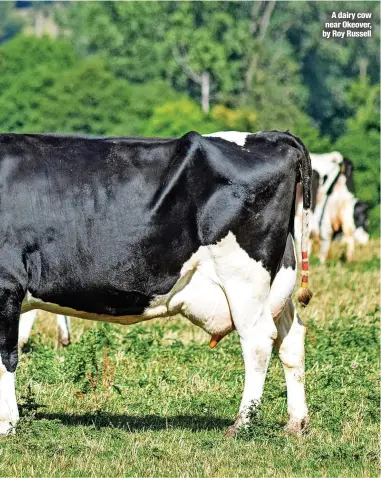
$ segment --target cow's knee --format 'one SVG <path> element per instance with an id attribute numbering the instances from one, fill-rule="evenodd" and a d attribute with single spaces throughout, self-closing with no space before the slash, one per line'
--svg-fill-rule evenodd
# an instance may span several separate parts
<path id="1" fill-rule="evenodd" d="M 354 255 L 355 245 L 355 241 L 354 236 L 353 234 L 349 234 L 343 237 L 346 244 L 346 258 L 348 262 L 352 262 Z"/>
<path id="2" fill-rule="evenodd" d="M 291 325 L 290 333 L 284 338 L 281 345 L 279 349 L 279 357 L 282 363 L 285 367 L 292 368 L 301 366 L 304 360 L 304 342 L 306 330 L 304 326 L 298 316 L 297 323 Z"/>
<path id="3" fill-rule="evenodd" d="M 241 328 L 237 328 L 240 338 L 245 368 L 245 384 L 238 417 L 233 425 L 227 431 L 226 436 L 234 436 L 241 427 L 249 423 L 253 408 L 257 407 L 261 400 L 263 392 L 264 384 L 271 355 L 273 344 L 277 336 L 277 330 L 274 324 L 271 312 L 269 307 L 265 307 L 252 325 L 248 324 L 248 327 Z"/>

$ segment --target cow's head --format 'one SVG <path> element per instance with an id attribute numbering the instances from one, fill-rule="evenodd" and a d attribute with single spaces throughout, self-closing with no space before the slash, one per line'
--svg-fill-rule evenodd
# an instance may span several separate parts
<path id="1" fill-rule="evenodd" d="M 341 170 L 342 174 L 344 174 L 346 178 L 346 182 L 348 190 L 352 193 L 354 193 L 353 171 L 354 168 L 353 163 L 349 158 L 345 157 L 344 158 L 341 166 Z"/>

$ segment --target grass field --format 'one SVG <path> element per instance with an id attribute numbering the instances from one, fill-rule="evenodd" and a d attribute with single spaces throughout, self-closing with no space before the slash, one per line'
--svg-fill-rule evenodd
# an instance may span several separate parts
<path id="1" fill-rule="evenodd" d="M 36 323 L 34 335 L 20 362 L 17 374 L 17 390 L 22 417 L 16 435 L 0 440 L 0 476 L 161 476 L 196 477 L 276 476 L 373 477 L 380 475 L 379 460 L 379 242 L 375 241 L 360 250 L 353 265 L 340 261 L 341 250 L 336 249 L 330 262 L 324 268 L 312 259 L 311 284 L 315 295 L 309 307 L 300 313 L 308 328 L 306 347 L 306 367 L 307 397 L 311 418 L 310 430 L 304 437 L 289 437 L 282 431 L 287 420 L 286 391 L 282 369 L 276 355 L 272 357 L 261 410 L 251 427 L 234 440 L 222 435 L 237 413 L 243 386 L 243 365 L 237 335 L 233 334 L 222 341 L 214 351 L 208 348 L 208 335 L 187 322 L 178 320 L 158 321 L 127 327 L 73 320 L 73 344 L 67 349 L 55 351 L 55 323 L 44 316 Z"/>

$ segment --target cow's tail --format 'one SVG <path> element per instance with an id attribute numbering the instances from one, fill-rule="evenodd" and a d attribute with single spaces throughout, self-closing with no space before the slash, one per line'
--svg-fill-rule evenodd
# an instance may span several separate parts
<path id="1" fill-rule="evenodd" d="M 307 306 L 311 299 L 313 294 L 308 284 L 309 278 L 309 256 L 308 252 L 309 238 L 309 216 L 311 204 L 311 188 L 312 172 L 311 161 L 308 150 L 300 140 L 299 141 L 302 151 L 302 159 L 300 165 L 300 171 L 303 194 L 302 226 L 301 249 L 302 258 L 301 281 L 301 286 L 298 291 L 297 296 L 299 302 L 303 307 Z"/>

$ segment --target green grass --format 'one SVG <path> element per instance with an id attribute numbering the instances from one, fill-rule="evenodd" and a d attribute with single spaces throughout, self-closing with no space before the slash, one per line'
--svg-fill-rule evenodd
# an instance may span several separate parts
<path id="1" fill-rule="evenodd" d="M 289 437 L 282 431 L 287 419 L 286 392 L 283 373 L 277 357 L 273 356 L 267 378 L 261 411 L 250 428 L 233 440 L 222 435 L 237 413 L 243 386 L 243 365 L 237 335 L 233 334 L 222 341 L 214 351 L 209 349 L 207 335 L 187 322 L 178 320 L 158 321 L 127 327 L 73 320 L 74 343 L 67 349 L 55 351 L 55 323 L 42 316 L 27 350 L 22 356 L 17 374 L 17 390 L 22 416 L 16 436 L 0 439 L 0 476 L 164 476 L 195 477 L 278 476 L 371 477 L 380 475 L 378 441 L 379 421 L 379 244 L 375 241 L 368 246 L 358 250 L 357 259 L 353 264 L 342 263 L 338 249 L 326 267 L 315 264 L 311 267 L 311 284 L 315 294 L 312 303 L 300 313 L 308 327 L 306 358 L 307 397 L 311 416 L 310 432 L 302 437 Z"/>

